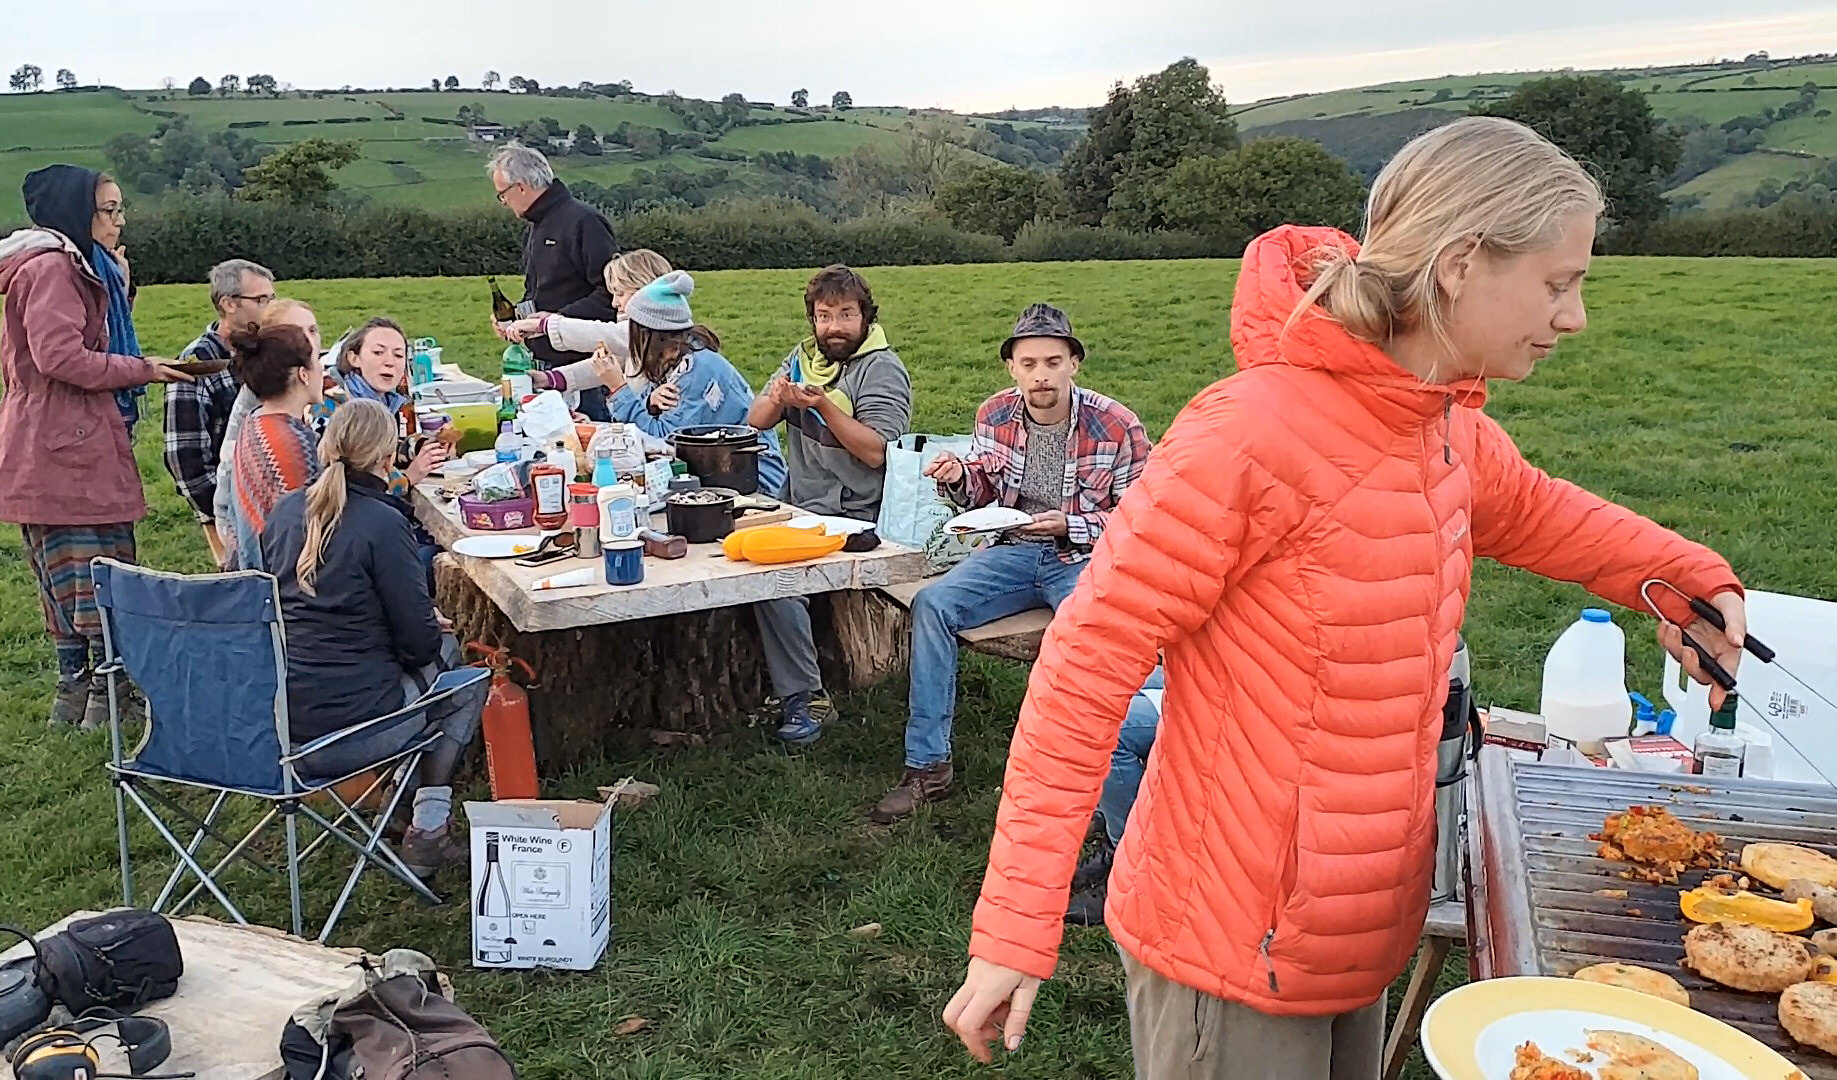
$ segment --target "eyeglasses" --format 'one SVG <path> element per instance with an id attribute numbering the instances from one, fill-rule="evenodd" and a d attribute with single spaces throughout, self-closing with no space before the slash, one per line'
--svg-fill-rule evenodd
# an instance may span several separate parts
<path id="1" fill-rule="evenodd" d="M 96 214 L 100 216 L 105 216 L 112 219 L 125 222 L 126 206 L 122 205 L 97 207 Z"/>
<path id="2" fill-rule="evenodd" d="M 497 202 L 507 205 L 506 197 L 508 193 L 521 185 L 518 183 L 514 183 L 502 188 L 496 189 Z"/>
<path id="3" fill-rule="evenodd" d="M 251 302 L 259 306 L 264 307 L 276 299 L 276 293 L 254 295 L 231 294 L 232 299 Z"/>

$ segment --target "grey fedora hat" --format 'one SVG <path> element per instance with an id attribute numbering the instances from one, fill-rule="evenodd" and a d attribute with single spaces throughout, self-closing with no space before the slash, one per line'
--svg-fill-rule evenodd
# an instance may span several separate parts
<path id="1" fill-rule="evenodd" d="M 1015 322 L 1011 336 L 1002 343 L 999 356 L 1005 361 L 1011 359 L 1013 347 L 1016 341 L 1026 338 L 1043 337 L 1061 338 L 1069 342 L 1076 357 L 1081 360 L 1087 355 L 1083 343 L 1074 335 L 1070 318 L 1063 310 L 1047 303 L 1036 303 L 1029 306 Z"/>

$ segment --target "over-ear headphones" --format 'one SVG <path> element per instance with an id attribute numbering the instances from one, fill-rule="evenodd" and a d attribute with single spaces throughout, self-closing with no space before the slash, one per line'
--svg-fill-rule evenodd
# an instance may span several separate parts
<path id="1" fill-rule="evenodd" d="M 101 1015 L 101 1009 L 65 1026 L 53 1028 L 26 1037 L 15 1050 L 9 1063 L 17 1080 L 100 1080 L 124 1075 L 104 1073 L 94 1043 L 102 1039 L 113 1039 L 121 1044 L 128 1055 L 129 1073 L 124 1076 L 138 1080 L 186 1080 L 196 1073 L 152 1074 L 171 1054 L 171 1031 L 165 1022 L 152 1017 Z"/>

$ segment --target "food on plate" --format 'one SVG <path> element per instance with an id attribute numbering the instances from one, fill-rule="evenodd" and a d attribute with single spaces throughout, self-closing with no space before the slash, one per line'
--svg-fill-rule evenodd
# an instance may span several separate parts
<path id="1" fill-rule="evenodd" d="M 1631 1033 L 1607 1030 L 1591 1030 L 1586 1032 L 1588 1048 L 1608 1056 L 1609 1062 L 1599 1072 L 1599 1080 L 1698 1080 L 1698 1070 L 1681 1056 L 1652 1040 Z"/>
<path id="2" fill-rule="evenodd" d="M 1831 957 L 1837 957 L 1837 929 L 1827 929 L 1815 932 L 1810 937 L 1813 947 L 1819 952 Z"/>
<path id="3" fill-rule="evenodd" d="M 1831 1054 L 1837 1054 L 1837 985 L 1817 982 L 1807 982 L 1787 988 L 1781 995 L 1778 1013 L 1781 1025 L 1791 1037 L 1801 1043 Z"/>
<path id="4" fill-rule="evenodd" d="M 1813 922 L 1813 908 L 1811 899 L 1800 899 L 1795 902 L 1776 900 L 1745 891 L 1725 891 L 1704 887 L 1684 891 L 1680 895 L 1680 908 L 1685 917 L 1695 923 L 1737 922 L 1783 933 L 1795 933 L 1809 928 Z"/>
<path id="5" fill-rule="evenodd" d="M 1802 879 L 1795 879 L 1788 884 L 1783 891 L 1784 898 L 1790 901 L 1808 899 L 1812 901 L 1814 914 L 1823 922 L 1837 925 L 1837 888 Z"/>
<path id="6" fill-rule="evenodd" d="M 1555 1058 L 1549 1057 L 1533 1042 L 1527 1042 L 1517 1048 L 1515 1054 L 1516 1067 L 1509 1073 L 1509 1080 L 1595 1080 L 1590 1074 Z"/>
<path id="7" fill-rule="evenodd" d="M 1572 977 L 1582 981 L 1620 987 L 1667 1000 L 1687 1007 L 1691 1004 L 1688 992 L 1672 977 L 1656 970 L 1623 963 L 1606 963 L 1583 968 L 1575 972 Z"/>
<path id="8" fill-rule="evenodd" d="M 1602 843 L 1597 852 L 1602 859 L 1634 863 L 1634 871 L 1626 875 L 1655 883 L 1675 883 L 1682 870 L 1693 868 L 1712 869 L 1722 866 L 1724 854 L 1717 834 L 1693 830 L 1662 806 L 1635 806 L 1622 813 L 1610 815 L 1605 819 L 1603 831 L 1590 837 Z"/>
<path id="9" fill-rule="evenodd" d="M 1785 889 L 1798 880 L 1837 889 L 1837 860 L 1814 849 L 1791 844 L 1771 843 L 1752 843 L 1743 848 L 1740 859 L 1741 870 L 1775 889 Z"/>
<path id="10" fill-rule="evenodd" d="M 1730 988 L 1760 993 L 1777 993 L 1806 980 L 1812 970 L 1814 956 L 1809 943 L 1800 938 L 1739 923 L 1714 923 L 1694 927 L 1685 938 L 1686 961 L 1691 968 L 1706 978 Z"/>

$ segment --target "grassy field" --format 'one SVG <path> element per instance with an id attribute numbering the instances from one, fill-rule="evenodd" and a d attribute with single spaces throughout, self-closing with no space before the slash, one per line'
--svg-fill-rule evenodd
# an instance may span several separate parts
<path id="1" fill-rule="evenodd" d="M 845 721 L 812 753 L 788 757 L 742 726 L 721 746 L 592 761 L 546 783 L 549 794 L 577 797 L 628 773 L 662 786 L 660 799 L 617 824 L 615 946 L 592 974 L 481 974 L 469 970 L 466 904 L 425 909 L 374 879 L 361 889 L 336 943 L 421 948 L 455 970 L 462 1002 L 492 1028 L 529 1078 L 964 1078 L 981 1075 L 936 1018 L 958 978 L 1024 671 L 1016 665 L 967 657 L 956 740 L 963 793 L 896 828 L 869 827 L 861 814 L 899 774 L 906 681 L 842 700 Z M 1805 315 L 1837 303 L 1837 279 L 1822 262 L 1604 260 L 1590 287 L 1592 325 L 1521 386 L 1500 387 L 1491 408 L 1534 462 L 1718 547 L 1754 587 L 1837 597 L 1837 563 L 1828 536 L 1837 508 L 1830 420 L 1837 407 L 1837 322 Z M 1225 333 L 1235 264 L 1218 262 L 890 269 L 871 272 L 891 337 L 913 372 L 919 430 L 963 431 L 978 401 L 1004 382 L 993 350 L 1024 303 L 1049 298 L 1067 306 L 1092 353 L 1082 381 L 1133 405 L 1158 435 L 1193 392 L 1232 369 Z M 33 926 L 118 897 L 110 798 L 100 772 L 107 739 L 46 731 L 52 664 L 16 539 L 0 533 L 0 821 L 0 913 Z M 1114 951 L 1101 931 L 1070 934 L 1059 976 L 1048 984 L 1025 1047 L 998 1071 L 1014 1078 L 1110 1078 L 1128 1076 L 1127 1026 Z M 1535 708 L 1542 653 L 1586 601 L 1581 591 L 1482 563 L 1467 621 L 1480 701 Z M 283 283 L 280 292 L 312 302 L 329 337 L 369 314 L 386 311 L 478 373 L 494 369 L 482 279 Z M 699 276 L 696 307 L 755 385 L 802 330 L 800 272 L 726 272 Z M 140 532 L 144 561 L 167 570 L 203 570 L 204 550 L 159 461 L 157 423 L 144 426 L 138 448 L 154 512 Z M 160 287 L 144 290 L 137 321 L 149 350 L 174 351 L 207 320 L 202 287 Z M 1648 621 L 1620 611 L 1630 644 L 1629 684 L 1653 697 L 1660 675 Z M 256 917 L 284 921 L 284 889 L 257 888 Z M 321 870 L 308 895 L 323 912 L 343 875 Z M 628 1016 L 647 1017 L 650 1027 L 623 1039 L 611 1029 Z M 876 941 L 854 941 L 845 931 L 871 921 L 886 928 Z M 436 884 L 464 892 L 460 876 Z"/>

